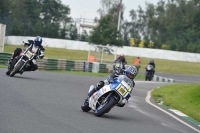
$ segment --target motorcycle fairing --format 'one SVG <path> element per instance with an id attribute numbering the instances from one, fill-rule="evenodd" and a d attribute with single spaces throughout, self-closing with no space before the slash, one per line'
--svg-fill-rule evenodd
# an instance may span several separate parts
<path id="1" fill-rule="evenodd" d="M 129 98 L 130 97 L 130 93 L 131 89 L 129 85 L 126 82 L 119 78 L 117 78 L 112 84 L 108 85 L 106 85 L 96 92 L 90 97 L 89 103 L 89 107 L 93 109 L 94 111 L 96 108 L 96 106 L 99 98 L 100 98 L 107 93 L 112 92 L 110 91 L 114 91 L 118 93 L 120 97 L 120 98 L 119 102 L 120 101 L 125 98 Z"/>
<path id="2" fill-rule="evenodd" d="M 111 90 L 109 85 L 106 85 L 92 95 L 90 98 L 89 103 L 89 107 L 93 109 L 94 111 L 96 109 L 96 105 L 98 101 L 99 98 L 103 95 L 111 91 L 113 90 Z"/>

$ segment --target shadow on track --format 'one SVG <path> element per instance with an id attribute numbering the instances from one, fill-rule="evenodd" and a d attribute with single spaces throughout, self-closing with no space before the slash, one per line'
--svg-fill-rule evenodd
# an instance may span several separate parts
<path id="1" fill-rule="evenodd" d="M 13 78 L 24 79 L 31 80 L 41 80 L 39 79 L 38 79 L 30 77 L 19 76 L 16 76 L 12 77 L 9 78 Z"/>
<path id="2" fill-rule="evenodd" d="M 84 112 L 80 111 L 83 113 L 85 113 L 83 114 L 88 116 L 86 117 L 93 117 L 101 119 L 118 120 L 116 121 L 120 120 L 118 121 L 131 121 L 133 120 L 129 118 L 131 117 L 122 116 L 118 115 L 113 115 L 112 113 L 104 114 L 103 116 L 99 117 L 95 116 L 94 112 L 90 111 L 88 112 Z"/>

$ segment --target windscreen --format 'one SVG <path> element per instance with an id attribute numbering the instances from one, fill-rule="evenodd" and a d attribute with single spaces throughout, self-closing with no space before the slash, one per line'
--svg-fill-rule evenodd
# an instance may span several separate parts
<path id="1" fill-rule="evenodd" d="M 132 88 L 133 88 L 133 81 L 131 79 L 124 75 L 120 75 L 117 77 L 123 80 Z"/>

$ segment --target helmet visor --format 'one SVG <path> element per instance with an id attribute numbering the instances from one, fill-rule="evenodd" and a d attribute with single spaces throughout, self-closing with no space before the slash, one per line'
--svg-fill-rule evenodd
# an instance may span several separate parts
<path id="1" fill-rule="evenodd" d="M 127 76 L 131 79 L 134 79 L 136 77 L 132 74 L 130 72 Z"/>
<path id="2" fill-rule="evenodd" d="M 40 47 L 41 46 L 41 42 L 37 41 L 36 40 L 34 44 L 36 44 L 34 45 Z"/>

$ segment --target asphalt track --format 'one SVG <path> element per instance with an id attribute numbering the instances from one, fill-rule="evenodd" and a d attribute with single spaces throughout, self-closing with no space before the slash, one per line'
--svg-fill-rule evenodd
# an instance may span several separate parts
<path id="1" fill-rule="evenodd" d="M 87 94 L 88 88 L 91 84 L 96 84 L 103 77 L 97 77 L 74 75 L 67 74 L 37 71 L 38 72 L 27 72 L 22 75 L 17 75 L 14 77 L 5 76 L 6 69 L 0 69 L 0 133 L 122 133 L 195 133 L 200 132 L 200 127 L 184 121 L 196 129 L 196 131 L 156 108 L 146 102 L 147 92 L 162 85 L 167 84 L 161 82 L 137 81 L 131 98 L 124 108 L 115 107 L 107 114 L 100 118 L 95 116 L 92 111 L 86 113 L 82 111 L 80 107 Z M 151 98 L 151 103 L 155 104 Z"/>

